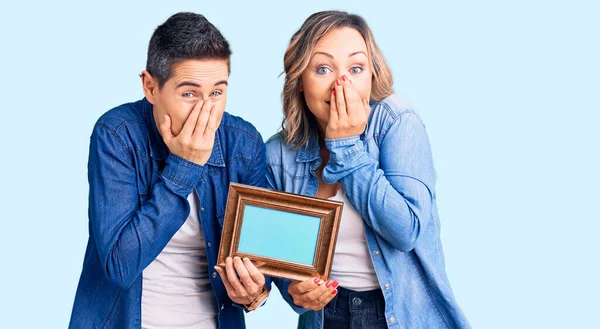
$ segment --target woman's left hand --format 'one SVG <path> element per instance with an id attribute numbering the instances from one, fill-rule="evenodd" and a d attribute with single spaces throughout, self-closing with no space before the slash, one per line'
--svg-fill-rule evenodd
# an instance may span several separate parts
<path id="1" fill-rule="evenodd" d="M 326 128 L 325 135 L 326 139 L 335 139 L 349 137 L 359 135 L 364 132 L 370 112 L 370 107 L 367 99 L 361 99 L 360 95 L 352 83 L 345 75 L 341 79 L 336 80 L 334 89 L 332 92 L 330 103 L 330 114 L 328 123 Z"/>

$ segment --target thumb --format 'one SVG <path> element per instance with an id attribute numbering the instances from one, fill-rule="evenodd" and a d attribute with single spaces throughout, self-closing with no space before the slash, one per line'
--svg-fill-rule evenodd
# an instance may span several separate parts
<path id="1" fill-rule="evenodd" d="M 159 130 L 163 139 L 163 140 L 167 145 L 171 139 L 173 139 L 174 136 L 171 130 L 171 120 L 169 115 L 165 114 L 163 122 L 159 124 Z"/>

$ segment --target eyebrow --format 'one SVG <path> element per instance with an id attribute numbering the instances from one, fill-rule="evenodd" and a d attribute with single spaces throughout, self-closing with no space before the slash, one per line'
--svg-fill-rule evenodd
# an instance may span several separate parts
<path id="1" fill-rule="evenodd" d="M 189 81 L 185 81 L 181 82 L 175 87 L 178 88 L 185 86 L 190 86 L 198 88 L 202 87 L 201 86 L 201 85 L 197 83 Z M 228 85 L 228 83 L 226 80 L 222 80 L 215 83 L 214 86 L 223 85 L 221 84 Z"/>
<path id="2" fill-rule="evenodd" d="M 331 58 L 332 59 L 334 59 L 334 56 L 328 53 L 324 52 L 315 52 L 314 55 L 321 54 Z M 347 57 L 351 57 L 361 53 L 368 57 L 366 53 L 363 51 L 357 51 L 352 53 Z"/>

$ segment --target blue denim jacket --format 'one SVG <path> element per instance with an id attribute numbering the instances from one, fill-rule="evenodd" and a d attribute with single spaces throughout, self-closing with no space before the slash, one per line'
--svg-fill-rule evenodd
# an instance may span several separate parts
<path id="1" fill-rule="evenodd" d="M 436 205 L 435 181 L 436 177 L 429 143 L 425 128 L 417 114 L 399 96 L 391 96 L 379 102 L 371 102 L 371 112 L 366 130 L 359 136 L 324 141 L 330 153 L 330 159 L 323 171 L 323 180 L 330 184 L 340 181 L 350 202 L 362 216 L 364 220 L 367 242 L 376 273 L 386 302 L 385 314 L 389 328 L 470 328 L 469 324 L 455 300 L 445 272 L 444 258 L 440 238 L 440 226 Z M 267 143 L 267 186 L 272 189 L 315 197 L 318 187 L 318 179 L 314 171 L 322 164 L 318 142 L 315 135 L 307 146 L 295 151 L 288 145 L 284 144 L 280 135 L 274 135 Z M 323 311 L 309 311 L 300 316 L 299 329 L 320 329 L 323 325 Z"/>
<path id="2" fill-rule="evenodd" d="M 216 134 L 213 151 L 207 163 L 203 167 L 169 153 L 156 127 L 151 104 L 146 99 L 122 105 L 107 112 L 96 123 L 91 138 L 88 168 L 89 191 L 89 239 L 69 327 L 73 329 L 141 328 L 142 271 L 155 259 L 188 217 L 190 208 L 186 197 L 195 189 L 199 197 L 199 216 L 204 233 L 211 284 L 219 309 L 218 321 L 220 328 L 245 328 L 242 307 L 232 303 L 219 276 L 213 268 L 217 259 L 229 182 L 236 182 L 258 186 L 265 186 L 265 147 L 260 135 L 252 125 L 237 117 L 225 113 Z M 288 281 L 277 280 L 284 298 L 290 300 L 287 290 Z"/>

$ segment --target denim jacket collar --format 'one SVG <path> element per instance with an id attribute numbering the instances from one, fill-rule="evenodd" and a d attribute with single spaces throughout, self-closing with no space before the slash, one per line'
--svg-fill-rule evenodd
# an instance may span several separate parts
<path id="1" fill-rule="evenodd" d="M 297 150 L 296 162 L 311 162 L 320 159 L 320 148 L 318 143 L 317 134 L 312 134 L 310 139 L 308 145 L 305 145 Z"/>
<path id="2" fill-rule="evenodd" d="M 152 104 L 148 102 L 146 98 L 144 98 L 144 112 L 150 137 L 150 156 L 155 160 L 165 160 L 169 153 L 168 149 L 163 140 L 158 130 L 154 116 Z M 207 164 L 216 167 L 225 167 L 220 138 L 218 133 L 216 132 L 213 150 Z"/>

